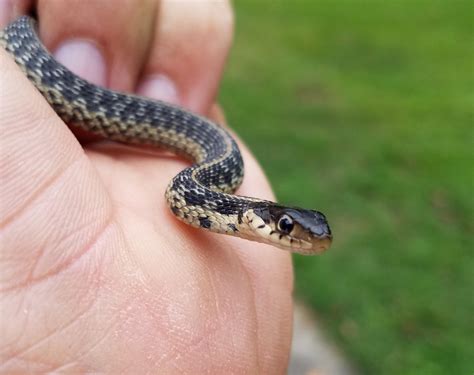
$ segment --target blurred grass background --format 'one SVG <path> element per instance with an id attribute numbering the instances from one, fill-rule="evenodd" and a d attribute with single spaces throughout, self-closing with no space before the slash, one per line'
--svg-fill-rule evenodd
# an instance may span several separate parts
<path id="1" fill-rule="evenodd" d="M 469 1 L 286 1 L 240 0 L 233 3 L 236 9 L 236 41 L 225 76 L 221 97 L 229 122 L 249 145 L 265 169 L 281 202 L 320 209 L 329 217 L 336 238 L 332 250 L 320 257 L 295 257 L 296 295 L 314 309 L 322 324 L 363 374 L 472 374 L 474 370 L 474 328 L 473 185 L 474 177 L 473 160 L 473 61 L 473 2 Z"/>

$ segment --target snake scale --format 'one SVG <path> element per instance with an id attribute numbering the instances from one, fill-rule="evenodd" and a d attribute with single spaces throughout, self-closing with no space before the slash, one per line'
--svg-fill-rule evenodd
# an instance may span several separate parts
<path id="1" fill-rule="evenodd" d="M 0 32 L 0 43 L 56 112 L 65 122 L 112 140 L 126 143 L 164 147 L 189 159 L 193 164 L 174 177 L 167 188 L 165 196 L 171 210 L 177 218 L 194 227 L 270 244 L 286 250 L 307 255 L 320 253 L 330 247 L 332 239 L 331 231 L 324 215 L 317 211 L 290 207 L 260 199 L 235 195 L 235 191 L 242 182 L 244 170 L 242 157 L 236 142 L 223 127 L 174 105 L 133 95 L 116 92 L 94 85 L 78 77 L 63 66 L 52 57 L 41 42 L 36 31 L 36 21 L 28 16 L 22 16 Z"/>

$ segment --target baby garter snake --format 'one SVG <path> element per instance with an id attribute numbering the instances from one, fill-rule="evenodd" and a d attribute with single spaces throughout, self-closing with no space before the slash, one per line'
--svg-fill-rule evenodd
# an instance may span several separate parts
<path id="1" fill-rule="evenodd" d="M 179 173 L 170 183 L 165 194 L 168 204 L 177 218 L 194 227 L 274 245 L 283 249 L 303 254 L 317 254 L 329 248 L 332 240 L 331 231 L 324 215 L 318 211 L 287 207 L 277 203 L 233 194 L 243 180 L 243 161 L 237 144 L 225 129 L 204 118 L 176 106 L 142 97 L 116 92 L 96 86 L 76 76 L 55 60 L 48 52 L 37 36 L 35 20 L 27 16 L 22 16 L 5 28 L 0 34 L 0 43 L 8 53 L 12 55 L 18 65 L 55 111 L 65 122 L 115 141 L 164 147 L 187 157 L 194 163 Z"/>

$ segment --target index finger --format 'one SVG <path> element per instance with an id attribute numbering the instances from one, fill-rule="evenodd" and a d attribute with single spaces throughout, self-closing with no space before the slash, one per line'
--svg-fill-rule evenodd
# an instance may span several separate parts
<path id="1" fill-rule="evenodd" d="M 228 53 L 231 46 L 233 34 L 233 14 L 229 1 L 189 1 L 185 2 L 169 0 L 161 0 L 154 32 L 154 40 L 151 46 L 149 57 L 144 66 L 142 81 L 138 89 L 139 93 L 159 99 L 181 105 L 193 111 L 204 115 L 208 114 L 215 99 L 221 77 Z"/>

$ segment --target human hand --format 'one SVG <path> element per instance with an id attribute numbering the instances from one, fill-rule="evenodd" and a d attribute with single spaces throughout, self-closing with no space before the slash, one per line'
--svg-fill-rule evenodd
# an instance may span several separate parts
<path id="1" fill-rule="evenodd" d="M 87 135 L 77 134 L 82 145 L 30 84 L 3 49 L 0 53 L 0 178 L 1 372 L 70 372 L 244 373 L 276 374 L 285 372 L 290 347 L 292 312 L 292 268 L 289 254 L 267 246 L 190 228 L 173 217 L 165 203 L 164 192 L 170 179 L 187 165 L 180 159 L 108 142 L 88 142 Z M 40 1 L 36 4 L 41 38 L 63 63 L 78 74 L 100 85 L 123 91 L 132 91 L 178 104 L 222 122 L 223 118 L 214 102 L 222 70 L 232 37 L 232 13 L 227 2 L 177 2 L 170 0 L 137 2 L 104 0 L 96 3 L 77 1 Z M 238 194 L 272 199 L 271 190 L 257 163 L 241 143 L 247 173 Z M 25 0 L 14 3 L 14 8 L 0 7 L 0 27 L 31 7 L 33 3 Z"/>

